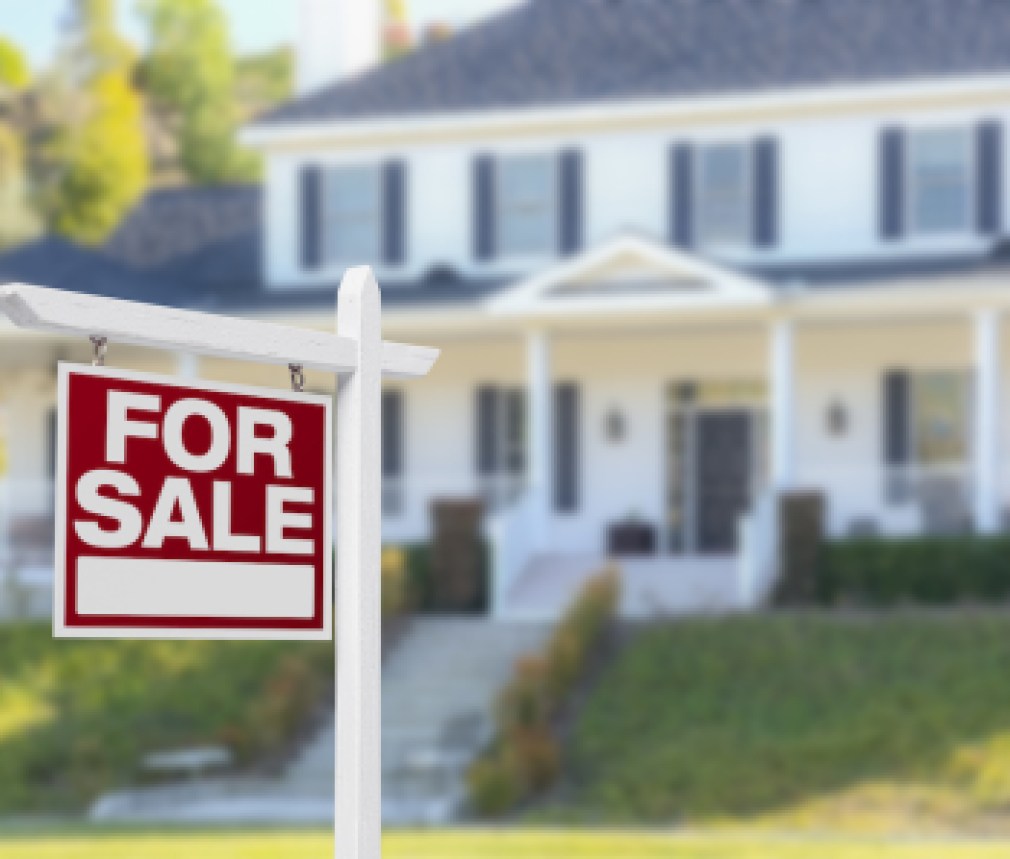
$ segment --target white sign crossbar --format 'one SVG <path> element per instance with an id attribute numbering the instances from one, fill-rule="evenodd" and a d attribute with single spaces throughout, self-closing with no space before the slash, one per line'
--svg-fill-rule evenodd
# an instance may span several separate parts
<path id="1" fill-rule="evenodd" d="M 10 284 L 0 288 L 0 309 L 19 327 L 72 335 L 106 337 L 109 341 L 232 359 L 277 364 L 299 364 L 307 368 L 340 373 L 357 370 L 357 349 L 353 340 L 327 332 L 189 310 L 174 309 L 118 299 L 113 299 L 24 284 Z M 422 377 L 428 372 L 438 356 L 438 349 L 384 341 L 381 353 L 382 372 L 387 376 Z"/>

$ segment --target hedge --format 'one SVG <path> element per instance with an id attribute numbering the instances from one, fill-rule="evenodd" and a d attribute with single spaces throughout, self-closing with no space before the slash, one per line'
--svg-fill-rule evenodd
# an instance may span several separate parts
<path id="1" fill-rule="evenodd" d="M 887 606 L 902 604 L 942 605 L 963 602 L 1001 602 L 1010 599 L 1010 537 L 971 536 L 900 539 L 864 538 L 829 542 L 823 547 L 816 579 L 816 600 L 828 605 L 844 604 Z"/>
<path id="2" fill-rule="evenodd" d="M 561 765 L 560 747 L 555 736 L 554 722 L 587 670 L 593 652 L 599 645 L 605 630 L 614 618 L 619 600 L 619 576 L 616 569 L 608 568 L 585 583 L 540 654 L 529 655 L 518 661 L 512 678 L 499 696 L 497 712 L 497 738 L 488 752 L 472 765 L 467 775 L 469 800 L 474 811 L 481 816 L 494 817 L 507 813 L 525 800 L 546 790 L 556 781 Z"/>

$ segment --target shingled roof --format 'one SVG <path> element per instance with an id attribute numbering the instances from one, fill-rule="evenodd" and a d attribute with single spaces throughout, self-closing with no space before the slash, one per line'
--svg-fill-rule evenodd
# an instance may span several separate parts
<path id="1" fill-rule="evenodd" d="M 523 4 L 465 30 L 450 40 L 426 46 L 403 58 L 289 102 L 259 118 L 253 127 L 289 123 L 580 104 L 617 100 L 659 98 L 990 73 L 1010 72 L 1010 3 L 1005 0 L 527 0 Z"/>

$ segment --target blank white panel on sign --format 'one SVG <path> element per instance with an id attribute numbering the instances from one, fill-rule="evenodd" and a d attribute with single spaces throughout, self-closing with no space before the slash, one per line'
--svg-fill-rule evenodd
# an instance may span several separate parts
<path id="1" fill-rule="evenodd" d="M 157 617 L 285 618 L 312 618 L 314 611 L 314 569 L 312 565 L 187 561 L 98 557 L 84 556 L 77 560 L 77 612 L 82 615 L 121 615 Z"/>

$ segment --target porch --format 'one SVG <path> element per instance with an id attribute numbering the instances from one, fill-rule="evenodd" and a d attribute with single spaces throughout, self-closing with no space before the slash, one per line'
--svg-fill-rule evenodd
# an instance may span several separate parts
<path id="1" fill-rule="evenodd" d="M 649 534 L 646 551 L 629 558 L 616 552 L 627 582 L 629 614 L 729 611 L 755 607 L 767 595 L 776 571 L 776 499 L 784 492 L 815 489 L 825 497 L 828 533 L 836 536 L 996 533 L 1010 524 L 1010 471 L 998 461 L 1008 433 L 1005 369 L 1010 362 L 1001 295 L 959 283 L 925 290 L 918 284 L 899 289 L 777 293 L 751 281 L 711 290 L 673 278 L 640 292 L 642 282 L 610 269 L 611 286 L 578 292 L 590 276 L 569 272 L 566 284 L 536 282 L 539 291 L 450 326 L 433 320 L 427 340 L 443 348 L 443 359 L 428 380 L 399 391 L 402 438 L 385 485 L 397 502 L 384 523 L 387 540 L 425 540 L 430 502 L 442 498 L 484 498 L 488 511 L 487 536 L 494 549 L 493 607 L 499 615 L 555 613 L 580 581 L 613 554 L 612 533 L 623 524 L 638 523 Z M 426 337 L 411 326 L 400 336 Z"/>

